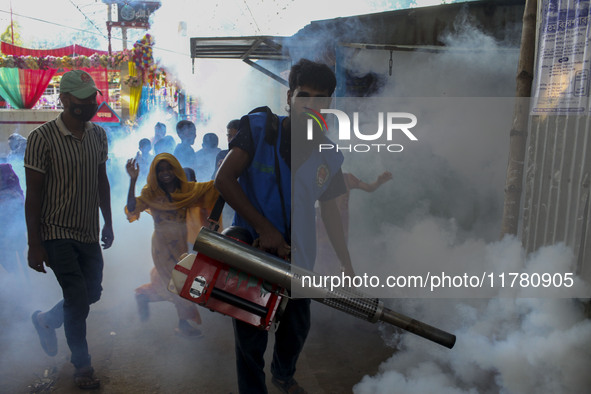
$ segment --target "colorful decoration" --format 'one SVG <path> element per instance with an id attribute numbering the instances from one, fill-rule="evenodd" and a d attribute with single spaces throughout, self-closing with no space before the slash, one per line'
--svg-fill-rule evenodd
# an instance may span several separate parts
<path id="1" fill-rule="evenodd" d="M 140 87 L 144 84 L 140 77 L 136 76 L 128 75 L 128 76 L 124 78 L 123 83 L 131 88 L 134 87 Z"/>
<path id="2" fill-rule="evenodd" d="M 29 70 L 66 69 L 81 68 L 96 68 L 119 69 L 126 66 L 129 61 L 134 63 L 138 72 L 138 76 L 141 81 L 141 85 L 149 84 L 158 87 L 168 84 L 166 72 L 155 63 L 152 48 L 154 44 L 154 40 L 150 34 L 146 34 L 143 38 L 135 43 L 133 49 L 117 52 L 111 55 L 100 54 L 96 53 L 89 56 L 65 56 L 61 57 L 47 56 L 38 57 L 32 56 L 22 56 L 4 55 L 0 54 L 0 68 L 15 68 Z M 134 80 L 130 82 L 134 84 L 138 82 Z"/>
<path id="3" fill-rule="evenodd" d="M 47 56 L 42 57 L 24 56 L 0 55 L 0 67 L 5 68 L 34 69 L 33 70 L 41 69 L 42 70 L 49 69 L 72 68 L 72 66 L 90 68 L 96 68 L 100 67 L 113 69 L 117 68 L 126 61 L 129 55 L 118 53 L 113 56 L 96 54 L 89 56 L 65 56 L 61 57 Z"/>
<path id="4" fill-rule="evenodd" d="M 133 48 L 132 55 L 132 59 L 140 75 L 146 74 L 149 70 L 150 66 L 154 64 L 154 61 L 152 53 L 153 40 L 150 34 L 146 34 L 141 40 L 136 41 Z"/>
<path id="5" fill-rule="evenodd" d="M 141 99 L 142 87 L 142 83 L 136 83 L 136 86 L 130 86 L 130 101 L 129 108 L 130 118 L 132 121 L 136 119 Z M 128 71 L 129 75 L 126 80 L 134 80 L 141 81 L 141 78 L 138 74 L 138 69 L 133 61 L 128 61 Z"/>
<path id="6" fill-rule="evenodd" d="M 10 88 L 21 89 L 24 81 L 31 86 L 31 90 L 42 94 L 49 80 L 43 81 L 44 85 L 39 84 L 32 76 L 41 75 L 52 75 L 56 72 L 60 73 L 69 69 L 84 69 L 89 72 L 103 73 L 105 86 L 101 90 L 108 90 L 108 70 L 129 70 L 129 74 L 122 73 L 121 80 L 116 81 L 128 87 L 130 92 L 130 124 L 135 122 L 141 111 L 142 100 L 149 101 L 148 94 L 142 94 L 142 90 L 149 92 L 163 92 L 168 93 L 162 101 L 166 102 L 171 101 L 173 93 L 180 88 L 180 82 L 171 78 L 162 67 L 154 60 L 153 53 L 154 38 L 147 33 L 142 39 L 136 42 L 131 50 L 126 50 L 110 54 L 106 52 L 76 45 L 48 50 L 22 48 L 5 43 L 0 46 L 3 52 L 11 55 L 0 54 L 0 94 L 8 100 L 11 106 L 18 108 L 32 108 L 39 97 L 29 97 L 28 92 L 25 98 L 21 99 L 22 93 L 9 91 Z"/>

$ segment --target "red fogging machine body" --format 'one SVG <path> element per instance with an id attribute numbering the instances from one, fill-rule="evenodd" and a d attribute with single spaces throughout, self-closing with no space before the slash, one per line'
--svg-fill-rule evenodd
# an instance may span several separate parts
<path id="1" fill-rule="evenodd" d="M 213 311 L 218 312 L 260 328 L 268 330 L 273 322 L 281 301 L 283 289 L 260 278 L 240 270 L 233 268 L 202 253 L 190 254 L 177 263 L 173 271 L 170 290 L 177 293 L 182 297 L 198 304 Z"/>

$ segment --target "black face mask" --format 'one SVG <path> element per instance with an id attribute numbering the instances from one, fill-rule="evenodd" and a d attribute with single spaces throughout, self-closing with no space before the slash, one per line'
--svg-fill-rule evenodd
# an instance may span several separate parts
<path id="1" fill-rule="evenodd" d="M 85 122 L 90 120 L 96 113 L 98 109 L 98 105 L 96 103 L 90 104 L 79 104 L 71 103 L 69 107 L 69 111 L 72 116 L 77 119 Z"/>

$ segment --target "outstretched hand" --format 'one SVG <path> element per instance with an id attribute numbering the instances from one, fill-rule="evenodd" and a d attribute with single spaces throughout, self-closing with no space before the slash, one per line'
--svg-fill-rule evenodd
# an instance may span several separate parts
<path id="1" fill-rule="evenodd" d="M 383 184 L 392 179 L 392 173 L 387 171 L 386 171 L 379 175 L 377 180 L 380 185 Z"/>
<path id="2" fill-rule="evenodd" d="M 133 158 L 128 160 L 126 166 L 126 170 L 132 180 L 137 180 L 140 171 L 138 162 Z"/>

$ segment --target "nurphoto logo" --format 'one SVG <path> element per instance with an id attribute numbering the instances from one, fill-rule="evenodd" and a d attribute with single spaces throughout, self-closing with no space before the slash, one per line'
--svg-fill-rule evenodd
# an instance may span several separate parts
<path id="1" fill-rule="evenodd" d="M 343 111 L 335 109 L 323 109 L 319 112 L 311 108 L 306 107 L 306 114 L 310 117 L 307 121 L 307 140 L 312 141 L 314 137 L 314 124 L 318 125 L 318 130 L 328 132 L 328 125 L 322 113 L 335 115 L 338 126 L 338 143 L 319 143 L 319 152 L 330 150 L 364 153 L 386 151 L 394 153 L 401 152 L 404 148 L 402 144 L 391 143 L 395 135 L 403 135 L 411 141 L 418 141 L 417 137 L 409 130 L 417 125 L 417 118 L 414 114 L 406 112 L 377 112 L 377 131 L 360 130 L 359 112 L 353 112 L 353 122 L 351 122 L 349 115 Z M 353 144 L 352 140 L 365 142 Z"/>

